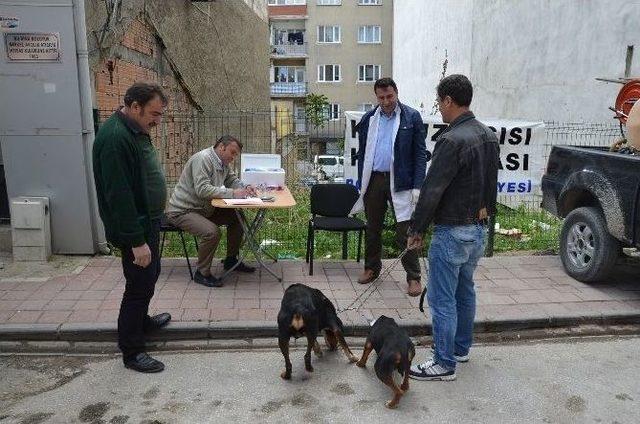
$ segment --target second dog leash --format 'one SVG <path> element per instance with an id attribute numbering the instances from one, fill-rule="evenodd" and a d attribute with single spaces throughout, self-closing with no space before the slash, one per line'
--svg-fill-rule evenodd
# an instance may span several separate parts
<path id="1" fill-rule="evenodd" d="M 359 295 L 345 308 L 339 308 L 336 313 L 341 313 L 345 312 L 349 310 L 353 310 L 358 311 L 376 290 L 381 281 L 383 281 L 397 265 L 402 259 L 410 249 L 405 248 L 392 264 L 391 264 L 373 280 L 365 290 Z M 358 306 L 354 307 L 360 299 L 362 300 Z M 365 294 L 367 296 L 363 299 L 362 298 Z"/>
<path id="2" fill-rule="evenodd" d="M 428 271 L 426 257 L 423 257 L 425 277 L 425 281 L 424 288 L 420 296 L 419 305 L 419 311 L 424 313 L 424 306 L 423 308 L 424 300 L 425 296 L 427 292 L 428 280 Z"/>

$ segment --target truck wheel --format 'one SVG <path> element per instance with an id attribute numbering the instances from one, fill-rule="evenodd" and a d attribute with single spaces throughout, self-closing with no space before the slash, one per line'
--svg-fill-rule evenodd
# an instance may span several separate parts
<path id="1" fill-rule="evenodd" d="M 560 256 L 566 272 L 572 277 L 580 281 L 587 282 L 599 281 L 606 277 L 615 264 L 619 256 L 620 244 L 616 239 L 609 234 L 606 222 L 599 209 L 592 207 L 582 207 L 574 210 L 564 219 L 560 237 Z"/>

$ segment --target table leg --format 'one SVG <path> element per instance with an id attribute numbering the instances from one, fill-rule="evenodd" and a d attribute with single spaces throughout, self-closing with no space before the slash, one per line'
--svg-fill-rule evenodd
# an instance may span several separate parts
<path id="1" fill-rule="evenodd" d="M 251 225 L 250 225 L 242 209 L 235 209 L 245 234 L 245 243 L 246 241 L 253 252 L 259 265 L 266 270 L 281 283 L 282 278 L 277 276 L 264 262 L 262 259 L 261 249 L 255 238 L 256 235 L 264 218 L 265 210 L 258 210 L 258 211 Z"/>
<path id="2" fill-rule="evenodd" d="M 221 280 L 225 278 L 239 266 L 243 261 L 246 256 L 246 252 L 242 248 L 247 240 L 247 234 L 253 234 L 258 227 L 260 223 L 258 220 L 260 217 L 260 213 L 256 214 L 251 224 L 247 223 L 246 217 L 245 213 L 239 214 L 237 208 L 236 211 L 237 215 L 244 232 L 243 241 L 241 242 L 241 246 L 239 256 L 237 263 L 228 270 L 225 271 L 220 278 Z"/>
<path id="3" fill-rule="evenodd" d="M 257 229 L 261 227 L 265 217 L 266 213 L 264 213 L 258 218 L 260 219 L 254 219 L 254 222 L 253 220 L 255 226 L 252 230 L 252 234 L 256 234 L 257 233 Z M 275 262 L 277 262 L 277 258 L 273 256 L 268 252 L 261 246 L 259 246 L 260 250 L 263 254 L 267 256 Z"/>

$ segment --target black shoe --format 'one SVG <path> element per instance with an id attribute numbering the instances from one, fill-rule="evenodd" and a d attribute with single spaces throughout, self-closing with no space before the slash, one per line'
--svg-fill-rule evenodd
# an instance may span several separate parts
<path id="1" fill-rule="evenodd" d="M 255 272 L 256 268 L 247 265 L 242 262 L 237 265 L 237 267 L 233 270 L 240 272 L 248 273 L 252 273 Z M 231 269 L 238 261 L 238 259 L 234 257 L 227 257 L 224 261 L 224 269 L 227 270 Z"/>
<path id="2" fill-rule="evenodd" d="M 196 271 L 193 277 L 193 282 L 209 287 L 223 287 L 223 282 L 219 279 L 211 275 L 207 276 L 202 275 L 199 271 Z"/>
<path id="3" fill-rule="evenodd" d="M 164 370 L 164 364 L 161 362 L 153 358 L 146 353 L 144 352 L 138 354 L 132 359 L 125 361 L 124 364 L 125 367 L 139 372 L 148 373 L 155 373 L 160 372 Z"/>
<path id="4" fill-rule="evenodd" d="M 144 330 L 146 332 L 157 330 L 167 325 L 171 319 L 171 315 L 168 313 L 161 313 L 154 316 L 145 321 Z"/>

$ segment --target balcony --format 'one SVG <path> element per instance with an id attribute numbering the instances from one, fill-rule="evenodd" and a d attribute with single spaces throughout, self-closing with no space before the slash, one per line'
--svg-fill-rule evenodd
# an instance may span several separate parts
<path id="1" fill-rule="evenodd" d="M 305 97 L 307 94 L 307 82 L 273 82 L 270 84 L 271 88 L 271 97 Z"/>
<path id="2" fill-rule="evenodd" d="M 293 43 L 289 44 L 271 44 L 271 58 L 306 58 L 308 54 L 307 43 L 300 44 Z"/>

